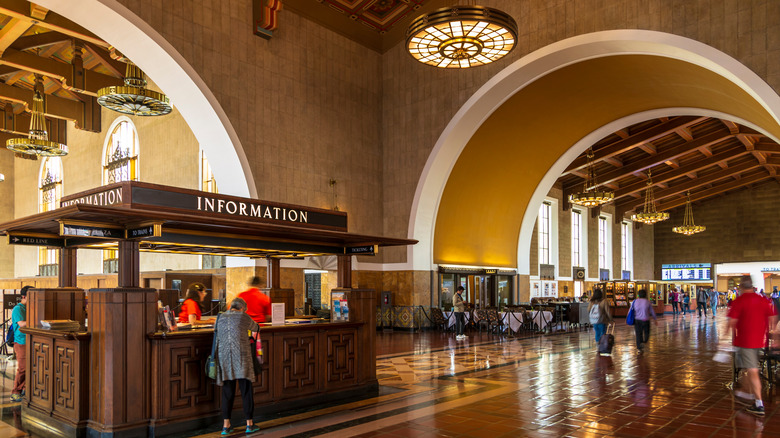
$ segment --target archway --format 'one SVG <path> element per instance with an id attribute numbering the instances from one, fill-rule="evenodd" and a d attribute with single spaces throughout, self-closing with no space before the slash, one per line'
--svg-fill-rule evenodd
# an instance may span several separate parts
<path id="1" fill-rule="evenodd" d="M 41 0 L 35 2 L 85 27 L 114 46 L 134 62 L 168 95 L 187 123 L 208 157 L 222 193 L 246 197 L 256 197 L 257 193 L 252 172 L 240 141 L 226 114 L 213 94 L 190 64 L 174 49 L 172 45 L 148 24 L 115 0 L 86 0 L 74 4 L 53 0 Z"/>
<path id="2" fill-rule="evenodd" d="M 427 270 L 439 263 L 517 268 L 520 274 L 528 274 L 530 239 L 539 205 L 565 167 L 591 144 L 608 134 L 629 124 L 661 114 L 670 115 L 689 114 L 714 115 L 751 126 L 776 140 L 780 137 L 780 97 L 757 75 L 731 57 L 709 46 L 683 37 L 653 31 L 619 30 L 582 35 L 558 42 L 522 58 L 491 79 L 462 107 L 439 138 L 420 178 L 410 218 L 410 236 L 421 242 L 409 251 L 414 270 Z M 483 206 L 463 211 L 461 199 L 478 199 Z"/>

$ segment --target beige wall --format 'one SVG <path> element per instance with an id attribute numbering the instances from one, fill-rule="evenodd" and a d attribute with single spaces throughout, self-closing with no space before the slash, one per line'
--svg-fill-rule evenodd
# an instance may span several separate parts
<path id="1" fill-rule="evenodd" d="M 15 218 L 15 207 L 14 202 L 15 180 L 14 154 L 9 151 L 0 151 L 0 172 L 5 176 L 5 180 L 0 183 L 0 223 L 9 221 Z M 4 237 L 0 237 L 0 278 L 14 277 L 14 262 L 15 258 L 12 246 L 8 244 L 8 240 Z"/>

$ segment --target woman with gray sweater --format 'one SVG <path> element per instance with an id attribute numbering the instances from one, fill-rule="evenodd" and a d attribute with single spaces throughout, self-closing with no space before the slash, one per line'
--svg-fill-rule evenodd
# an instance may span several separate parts
<path id="1" fill-rule="evenodd" d="M 252 384 L 256 379 L 254 368 L 254 355 L 249 342 L 248 331 L 257 332 L 260 327 L 246 313 L 247 304 L 242 298 L 236 298 L 231 303 L 228 311 L 219 315 L 215 327 L 217 373 L 216 384 L 222 387 L 221 407 L 223 422 L 222 435 L 227 435 L 231 433 L 231 416 L 233 408 L 237 382 L 241 392 L 243 409 L 246 421 L 246 434 L 253 433 L 260 430 L 253 423 L 253 414 L 254 406 Z"/>

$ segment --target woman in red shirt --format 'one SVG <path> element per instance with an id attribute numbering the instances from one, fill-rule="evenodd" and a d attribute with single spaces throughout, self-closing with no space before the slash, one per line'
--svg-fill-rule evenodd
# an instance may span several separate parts
<path id="1" fill-rule="evenodd" d="M 199 283 L 193 283 L 188 288 L 187 293 L 179 314 L 179 323 L 188 323 L 193 324 L 201 319 L 201 309 L 200 304 L 206 295 L 205 286 Z"/>

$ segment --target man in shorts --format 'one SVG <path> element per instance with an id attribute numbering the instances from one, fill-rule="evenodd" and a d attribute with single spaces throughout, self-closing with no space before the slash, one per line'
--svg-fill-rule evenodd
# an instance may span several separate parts
<path id="1" fill-rule="evenodd" d="M 740 387 L 749 392 L 735 390 L 735 396 L 754 402 L 746 410 L 758 416 L 764 416 L 764 408 L 761 396 L 761 384 L 759 374 L 759 350 L 765 347 L 768 328 L 774 326 L 777 314 L 770 302 L 754 292 L 751 276 L 742 276 L 740 283 L 741 294 L 732 303 L 727 313 L 729 329 L 733 332 L 733 345 L 735 349 L 735 363 L 736 367 L 747 371 L 746 379 L 742 381 Z"/>

